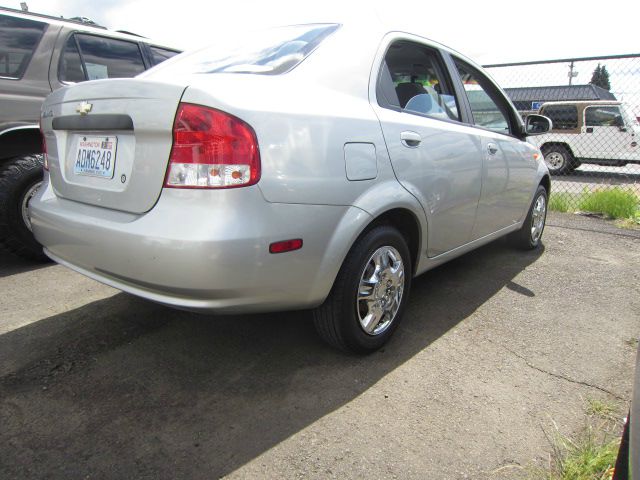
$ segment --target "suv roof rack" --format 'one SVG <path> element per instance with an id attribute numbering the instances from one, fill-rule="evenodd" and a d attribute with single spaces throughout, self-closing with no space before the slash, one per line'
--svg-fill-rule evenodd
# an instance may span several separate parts
<path id="1" fill-rule="evenodd" d="M 46 19 L 54 20 L 59 21 L 93 27 L 105 30 L 108 28 L 100 25 L 89 19 L 85 17 L 76 17 L 70 18 L 58 17 L 50 15 L 37 13 L 28 11 L 24 11 L 8 7 L 0 6 L 0 11 L 4 11 Z"/>
<path id="2" fill-rule="evenodd" d="M 145 38 L 146 39 L 148 37 L 125 30 L 115 30 L 115 32 L 124 34 L 134 36 L 141 38 Z"/>

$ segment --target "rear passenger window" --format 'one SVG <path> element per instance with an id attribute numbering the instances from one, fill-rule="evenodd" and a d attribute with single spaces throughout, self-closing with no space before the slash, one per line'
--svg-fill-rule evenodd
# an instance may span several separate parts
<path id="1" fill-rule="evenodd" d="M 67 41 L 62 55 L 59 70 L 60 71 L 59 76 L 61 81 L 68 82 L 81 82 L 86 80 L 86 78 L 82 65 L 81 59 L 74 36 L 71 36 Z"/>
<path id="2" fill-rule="evenodd" d="M 399 108 L 408 113 L 425 115 L 431 117 L 447 120 L 460 120 L 457 102 L 437 52 L 425 46 L 416 43 L 405 41 L 393 43 L 387 52 L 380 74 L 377 90 L 378 100 L 383 107 Z"/>
<path id="3" fill-rule="evenodd" d="M 150 51 L 152 55 L 153 64 L 156 65 L 178 54 L 180 52 L 164 49 L 159 47 L 149 46 Z"/>
<path id="4" fill-rule="evenodd" d="M 69 37 L 60 61 L 60 80 L 66 82 L 79 82 L 87 80 L 93 80 L 111 78 L 128 78 L 133 77 L 144 71 L 145 67 L 139 47 L 137 43 L 92 35 L 80 34 L 74 34 Z"/>
<path id="5" fill-rule="evenodd" d="M 0 77 L 4 77 L 18 79 L 22 77 L 37 46 L 45 30 L 46 26 L 44 23 L 26 19 L 9 17 L 0 15 Z"/>
<path id="6" fill-rule="evenodd" d="M 91 80 L 111 78 L 126 78 L 133 77 L 146 70 L 138 44 L 134 42 L 83 34 L 75 34 L 79 46 L 81 58 L 86 72 L 87 79 Z"/>
<path id="7" fill-rule="evenodd" d="M 553 129 L 559 129 L 563 130 L 576 129 L 578 126 L 578 118 L 577 107 L 572 105 L 550 105 L 545 107 L 542 114 L 550 118 L 553 124 Z"/>
<path id="8" fill-rule="evenodd" d="M 500 133 L 510 134 L 510 129 L 507 110 L 506 101 L 488 79 L 481 74 L 474 68 L 455 58 L 455 63 L 466 93 L 472 112 L 474 123 L 475 125 L 496 131 Z"/>

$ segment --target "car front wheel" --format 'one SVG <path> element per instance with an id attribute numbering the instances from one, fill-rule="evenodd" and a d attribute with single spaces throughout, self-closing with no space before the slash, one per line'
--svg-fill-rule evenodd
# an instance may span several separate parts
<path id="1" fill-rule="evenodd" d="M 388 226 L 378 226 L 369 231 L 357 241 L 348 254 L 326 301 L 314 311 L 314 323 L 321 337 L 330 344 L 340 349 L 357 353 L 368 353 L 378 349 L 387 342 L 397 327 L 402 317 L 410 289 L 412 273 L 410 255 L 405 239 L 395 228 Z"/>
<path id="2" fill-rule="evenodd" d="M 546 189 L 543 185 L 539 185 L 535 194 L 526 218 L 520 230 L 512 233 L 511 238 L 513 244 L 517 247 L 527 250 L 535 249 L 540 245 L 542 236 L 546 222 L 548 203 L 548 194 Z"/>

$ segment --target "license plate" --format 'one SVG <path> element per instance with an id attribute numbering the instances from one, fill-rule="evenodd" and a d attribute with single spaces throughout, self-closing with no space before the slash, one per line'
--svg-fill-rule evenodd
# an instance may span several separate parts
<path id="1" fill-rule="evenodd" d="M 114 136 L 110 137 L 100 136 L 102 137 L 81 137 L 79 140 L 76 153 L 74 167 L 74 173 L 78 175 L 83 175 L 100 177 L 109 179 L 113 178 L 116 157 L 117 143 L 117 137 Z"/>

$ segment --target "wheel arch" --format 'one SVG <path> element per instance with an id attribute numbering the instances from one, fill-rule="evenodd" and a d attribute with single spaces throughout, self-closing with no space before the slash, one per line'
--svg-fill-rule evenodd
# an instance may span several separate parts
<path id="1" fill-rule="evenodd" d="M 21 155 L 38 154 L 43 153 L 42 143 L 42 139 L 38 125 L 19 125 L 4 126 L 6 127 L 0 131 L 0 163 L 8 159 Z"/>
<path id="2" fill-rule="evenodd" d="M 419 221 L 414 212 L 407 208 L 401 207 L 397 207 L 385 211 L 379 214 L 370 221 L 361 232 L 354 243 L 373 229 L 382 225 L 388 225 L 396 228 L 405 239 L 411 256 L 412 269 L 412 273 L 416 272 L 420 255 L 422 240 L 421 226 Z"/>
<path id="3" fill-rule="evenodd" d="M 549 195 L 551 191 L 551 183 L 550 176 L 546 173 L 538 184 L 544 186 L 547 192 L 547 195 Z"/>

